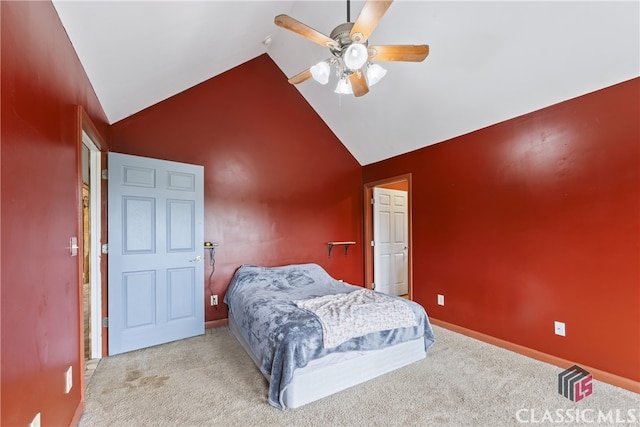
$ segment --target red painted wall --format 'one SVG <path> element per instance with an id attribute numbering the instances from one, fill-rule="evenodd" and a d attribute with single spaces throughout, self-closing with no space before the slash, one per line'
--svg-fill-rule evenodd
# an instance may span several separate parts
<path id="1" fill-rule="evenodd" d="M 640 382 L 640 190 L 639 186 L 640 136 L 640 79 L 636 79 L 435 145 L 363 167 L 364 183 L 412 172 L 413 214 L 414 298 L 425 307 L 432 317 Z M 566 322 L 566 338 L 554 335 L 554 320 Z M 437 306 L 436 294 L 444 294 L 446 306 Z"/>
<path id="2" fill-rule="evenodd" d="M 80 210 L 76 150 L 78 138 L 78 105 L 82 105 L 101 132 L 107 132 L 106 119 L 51 2 L 2 2 L 0 6 L 1 24 L 1 103 L 1 263 L 1 407 L 0 424 L 4 426 L 28 425 L 39 411 L 43 425 L 69 425 L 81 402 L 80 383 L 81 376 L 79 338 L 78 258 L 69 256 L 69 238 L 77 235 Z M 73 366 L 74 386 L 69 394 L 64 394 L 64 373 L 69 366 Z"/>
<path id="3" fill-rule="evenodd" d="M 279 265 L 314 261 L 326 268 L 333 276 L 355 284 L 363 283 L 362 238 L 362 194 L 361 167 L 267 55 L 263 55 L 219 76 L 114 124 L 111 130 L 113 151 L 143 156 L 204 165 L 205 183 L 205 240 L 221 243 L 216 252 L 215 272 L 211 284 L 205 283 L 205 317 L 207 321 L 227 318 L 226 306 L 222 304 L 216 309 L 208 305 L 210 293 L 223 295 L 234 272 L 242 264 Z M 334 250 L 329 260 L 326 242 L 352 240 L 358 243 L 349 249 L 347 258 L 341 250 Z M 208 263 L 205 267 L 205 279 L 211 274 Z"/>
<path id="4" fill-rule="evenodd" d="M 362 183 L 412 172 L 414 238 L 414 296 L 434 317 L 638 381 L 640 377 L 640 301 L 639 112 L 640 83 L 637 79 L 421 150 L 361 168 L 267 56 L 263 56 L 114 125 L 113 150 L 205 165 L 205 239 L 221 242 L 211 289 L 222 295 L 235 268 L 242 263 L 275 264 L 313 261 L 325 266 L 335 276 L 356 283 L 362 282 Z M 39 411 L 44 425 L 68 425 L 82 404 L 78 378 L 80 367 L 77 259 L 68 256 L 68 237 L 77 235 L 80 210 L 76 149 L 78 126 L 76 105 L 83 105 L 105 140 L 110 128 L 51 2 L 1 2 L 0 7 L 2 86 L 0 169 L 1 268 L 0 277 L 0 425 L 27 425 Z M 331 260 L 326 257 L 327 240 L 356 240 L 347 257 L 334 250 Z M 64 394 L 64 370 L 73 365 L 75 386 L 69 395 Z M 553 319 L 567 322 L 567 338 L 553 336 Z M 222 304 L 218 310 L 207 307 L 207 321 L 227 317 Z M 446 307 L 435 305 L 435 293 L 446 294 Z"/>

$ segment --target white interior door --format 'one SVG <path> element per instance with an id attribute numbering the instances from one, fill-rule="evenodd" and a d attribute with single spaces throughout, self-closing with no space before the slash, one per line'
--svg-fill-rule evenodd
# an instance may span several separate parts
<path id="1" fill-rule="evenodd" d="M 204 333 L 203 207 L 203 167 L 199 166 L 114 153 L 108 153 L 108 223 L 109 235 L 108 300 L 109 314 L 108 329 L 110 355 L 147 347 Z"/>
<path id="2" fill-rule="evenodd" d="M 373 189 L 374 199 L 373 212 L 374 262 L 374 287 L 376 291 L 382 292 L 394 295 L 403 295 L 408 294 L 408 222 L 407 191 L 395 190 L 376 187 Z"/>

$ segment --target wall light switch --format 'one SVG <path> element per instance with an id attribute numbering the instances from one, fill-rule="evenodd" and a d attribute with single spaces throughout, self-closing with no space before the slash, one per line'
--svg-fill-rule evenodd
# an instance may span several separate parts
<path id="1" fill-rule="evenodd" d="M 437 301 L 438 305 L 443 306 L 445 305 L 444 300 L 444 295 L 438 294 L 437 297 Z"/>
<path id="2" fill-rule="evenodd" d="M 556 321 L 555 320 L 554 325 L 555 334 L 561 336 L 565 336 L 565 323 L 563 322 Z"/>
<path id="3" fill-rule="evenodd" d="M 39 411 L 29 425 L 29 427 L 41 427 L 41 414 Z"/>
<path id="4" fill-rule="evenodd" d="M 77 256 L 78 254 L 78 248 L 79 248 L 78 244 L 78 240 L 76 236 L 71 236 L 73 237 L 70 237 L 69 249 L 71 257 L 72 256 Z"/>
<path id="5" fill-rule="evenodd" d="M 68 366 L 70 367 L 66 370 L 65 377 L 65 394 L 68 394 L 72 388 L 73 384 L 72 366 Z"/>

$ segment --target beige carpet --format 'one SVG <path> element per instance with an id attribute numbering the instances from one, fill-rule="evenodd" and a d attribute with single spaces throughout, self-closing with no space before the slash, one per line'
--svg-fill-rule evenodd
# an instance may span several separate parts
<path id="1" fill-rule="evenodd" d="M 640 425 L 640 395 L 596 381 L 591 395 L 576 404 L 557 393 L 557 377 L 562 369 L 434 326 L 437 341 L 424 360 L 360 385 L 296 409 L 281 411 L 267 404 L 267 382 L 227 328 L 210 329 L 203 336 L 102 359 L 87 387 L 85 412 L 80 421 L 81 426 L 405 426 Z"/>

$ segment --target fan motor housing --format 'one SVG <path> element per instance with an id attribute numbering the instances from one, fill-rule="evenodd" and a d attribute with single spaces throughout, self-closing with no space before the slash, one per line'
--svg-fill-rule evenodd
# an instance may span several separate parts
<path id="1" fill-rule="evenodd" d="M 329 37 L 337 42 L 339 46 L 338 48 L 330 48 L 331 52 L 336 56 L 341 56 L 342 52 L 350 45 L 352 44 L 353 40 L 351 40 L 350 33 L 355 23 L 350 22 L 346 22 L 335 27 L 330 34 Z M 363 44 L 367 47 L 368 43 L 366 40 Z"/>

